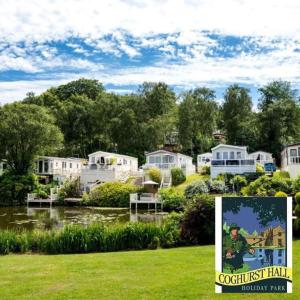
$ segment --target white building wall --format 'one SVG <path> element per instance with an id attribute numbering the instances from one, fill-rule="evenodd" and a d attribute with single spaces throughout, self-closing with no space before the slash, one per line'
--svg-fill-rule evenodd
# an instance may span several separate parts
<path id="1" fill-rule="evenodd" d="M 137 175 L 138 169 L 138 159 L 130 156 L 113 153 L 106 152 L 102 151 L 98 151 L 89 155 L 89 159 L 88 166 L 84 167 L 81 172 L 80 181 L 83 187 L 97 183 L 102 182 L 106 182 L 125 181 L 128 177 Z"/>
<path id="2" fill-rule="evenodd" d="M 36 168 L 35 173 L 38 175 L 52 176 L 54 180 L 61 182 L 61 183 L 67 179 L 72 179 L 77 178 L 80 176 L 84 160 L 81 159 L 71 158 L 49 157 L 39 157 L 36 161 Z"/>
<path id="3" fill-rule="evenodd" d="M 148 169 L 152 167 L 156 167 L 160 169 L 169 175 L 170 174 L 170 170 L 175 167 L 181 168 L 185 174 L 185 175 L 189 175 L 195 173 L 195 167 L 192 161 L 192 157 L 187 156 L 179 153 L 174 153 L 167 151 L 163 150 L 159 150 L 159 151 L 152 153 L 147 154 L 146 157 L 146 163 L 143 167 L 144 169 Z"/>
<path id="4" fill-rule="evenodd" d="M 281 153 L 281 170 L 283 171 L 287 171 L 292 179 L 293 179 L 297 178 L 300 174 L 300 143 L 299 145 L 289 146 L 284 149 Z"/>
<path id="5" fill-rule="evenodd" d="M 219 174 L 226 173 L 235 174 L 252 173 L 256 172 L 256 165 L 254 161 L 249 157 L 247 152 L 246 147 L 242 147 L 227 145 L 220 145 L 212 149 L 211 175 L 212 178 L 216 178 Z"/>
<path id="6" fill-rule="evenodd" d="M 211 176 L 212 178 L 216 178 L 219 174 L 225 173 L 236 174 L 251 173 L 255 173 L 256 171 L 256 166 L 255 163 L 252 167 L 252 165 L 248 166 L 211 166 Z"/>

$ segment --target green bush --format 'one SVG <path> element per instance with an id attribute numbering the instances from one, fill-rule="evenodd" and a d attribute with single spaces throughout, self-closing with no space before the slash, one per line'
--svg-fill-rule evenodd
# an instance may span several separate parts
<path id="1" fill-rule="evenodd" d="M 252 182 L 247 186 L 241 190 L 243 195 L 252 196 L 274 196 L 276 192 L 281 191 L 289 195 L 292 191 L 292 180 L 287 178 L 283 178 L 269 177 L 265 175 Z"/>
<path id="2" fill-rule="evenodd" d="M 297 192 L 294 197 L 295 199 L 296 204 L 295 209 L 295 213 L 298 218 L 300 218 L 300 192 Z M 300 223 L 299 224 L 300 226 Z"/>
<path id="3" fill-rule="evenodd" d="M 136 250 L 161 247 L 171 247 L 176 246 L 180 243 L 179 228 L 179 215 L 169 220 L 162 226 L 158 226 L 154 224 L 136 223 L 119 224 L 114 226 L 105 226 L 101 224 L 93 224 L 86 227 L 78 225 L 69 225 L 60 230 L 54 231 L 19 232 L 6 230 L 0 232 L 0 254 L 19 253 L 31 252 L 36 253 L 58 254 L 75 253 L 103 252 L 127 250 Z"/>
<path id="4" fill-rule="evenodd" d="M 5 172 L 0 178 L 0 205 L 5 205 L 24 204 L 28 193 L 32 193 L 39 185 L 38 180 L 36 175 L 32 174 L 25 175 L 21 176 L 12 174 L 9 172 Z"/>
<path id="5" fill-rule="evenodd" d="M 193 182 L 186 186 L 184 193 L 186 197 L 187 198 L 191 199 L 194 196 L 198 194 L 202 194 L 207 193 L 209 192 L 209 188 L 207 184 L 204 180 L 200 180 Z"/>
<path id="6" fill-rule="evenodd" d="M 61 189 L 59 191 L 59 199 L 62 200 L 66 198 L 77 198 L 81 196 L 80 185 L 80 179 L 78 178 L 76 179 L 70 180 L 66 180 L 63 185 Z"/>
<path id="7" fill-rule="evenodd" d="M 290 176 L 288 172 L 286 171 L 278 171 L 280 170 L 277 171 L 273 173 L 273 177 L 280 178 L 290 178 Z"/>
<path id="8" fill-rule="evenodd" d="M 261 174 L 265 173 L 264 168 L 263 166 L 257 163 L 256 164 L 256 173 L 261 173 Z"/>
<path id="9" fill-rule="evenodd" d="M 300 175 L 299 175 L 293 180 L 292 189 L 293 193 L 295 194 L 300 191 Z"/>
<path id="10" fill-rule="evenodd" d="M 210 192 L 220 194 L 220 193 L 224 193 L 226 190 L 226 186 L 224 181 L 220 180 L 212 180 L 210 183 Z"/>
<path id="11" fill-rule="evenodd" d="M 217 180 L 224 181 L 226 185 L 230 184 L 231 179 L 234 177 L 234 174 L 228 173 L 220 173 L 220 175 L 219 173 L 215 179 Z"/>
<path id="12" fill-rule="evenodd" d="M 203 166 L 201 169 L 201 174 L 204 175 L 210 175 L 210 166 Z"/>
<path id="13" fill-rule="evenodd" d="M 130 193 L 137 193 L 140 189 L 136 186 L 130 184 L 118 182 L 110 182 L 99 185 L 90 192 L 89 198 L 92 202 L 99 206 L 104 207 L 129 207 Z"/>
<path id="14" fill-rule="evenodd" d="M 172 185 L 176 186 L 184 182 L 185 180 L 186 182 L 186 177 L 183 172 L 181 168 L 172 168 L 171 171 Z"/>
<path id="15" fill-rule="evenodd" d="M 183 209 L 184 197 L 184 196 L 183 192 L 176 191 L 176 189 L 171 187 L 172 188 L 161 189 L 159 192 L 160 198 L 163 204 L 164 209 L 168 211 L 172 211 L 173 210 L 178 211 Z"/>
<path id="16" fill-rule="evenodd" d="M 281 191 L 277 191 L 279 192 L 276 192 L 274 196 L 277 197 L 287 197 L 287 194 Z"/>
<path id="17" fill-rule="evenodd" d="M 300 192 L 297 192 L 294 197 L 295 199 L 296 204 L 299 204 L 300 206 Z"/>
<path id="18" fill-rule="evenodd" d="M 156 168 L 157 167 L 153 167 L 149 169 L 148 174 L 151 180 L 155 182 L 160 183 L 162 179 L 162 177 L 160 169 Z"/>
<path id="19" fill-rule="evenodd" d="M 231 180 L 231 184 L 233 185 L 234 189 L 235 190 L 239 193 L 241 189 L 247 185 L 247 181 L 245 177 L 240 175 L 235 175 Z"/>
<path id="20" fill-rule="evenodd" d="M 181 231 L 180 233 L 181 239 L 190 244 L 212 244 L 214 241 L 214 230 L 215 212 L 215 208 L 214 201 L 212 197 L 208 195 L 198 195 L 187 208 L 184 214 L 183 218 L 181 222 Z"/>

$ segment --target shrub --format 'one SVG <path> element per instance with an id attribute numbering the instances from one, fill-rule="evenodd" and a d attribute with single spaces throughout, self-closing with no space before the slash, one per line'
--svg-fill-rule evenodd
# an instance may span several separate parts
<path id="1" fill-rule="evenodd" d="M 292 180 L 285 178 L 284 178 L 269 177 L 265 175 L 252 182 L 246 187 L 242 189 L 242 193 L 243 195 L 252 196 L 274 196 L 276 192 L 281 191 L 287 194 L 290 194 L 292 190 Z"/>
<path id="2" fill-rule="evenodd" d="M 298 192 L 295 194 L 295 198 L 294 196 L 296 204 L 295 209 L 295 213 L 298 218 L 300 218 L 300 192 Z M 300 223 L 299 224 L 300 226 Z"/>
<path id="3" fill-rule="evenodd" d="M 184 193 L 187 198 L 191 198 L 196 195 L 199 194 L 208 193 L 209 191 L 209 189 L 206 182 L 204 180 L 200 180 L 193 182 L 186 186 Z"/>
<path id="4" fill-rule="evenodd" d="M 202 195 L 195 199 L 192 203 L 186 210 L 184 214 L 183 218 L 181 222 L 181 231 L 180 233 L 181 239 L 190 244 L 212 244 L 214 241 L 214 231 L 215 209 L 214 202 L 211 196 L 207 195 Z"/>
<path id="5" fill-rule="evenodd" d="M 300 206 L 300 192 L 297 192 L 294 197 L 297 205 L 298 203 Z"/>
<path id="6" fill-rule="evenodd" d="M 240 175 L 236 175 L 231 179 L 231 183 L 233 186 L 235 191 L 240 192 L 241 189 L 247 185 L 247 181 L 245 177 Z"/>
<path id="7" fill-rule="evenodd" d="M 210 191 L 213 193 L 224 193 L 226 190 L 226 186 L 224 181 L 218 180 L 212 180 L 210 183 Z"/>
<path id="8" fill-rule="evenodd" d="M 183 172 L 181 168 L 172 168 L 171 171 L 172 185 L 176 186 L 182 183 L 186 180 L 186 177 Z"/>
<path id="9" fill-rule="evenodd" d="M 39 185 L 38 180 L 36 175 L 32 174 L 25 175 L 19 176 L 21 175 L 15 175 L 9 172 L 5 172 L 0 178 L 0 205 L 24 204 L 28 193 L 32 193 Z"/>
<path id="10" fill-rule="evenodd" d="M 210 175 L 210 166 L 203 166 L 201 169 L 201 174 L 204 175 Z"/>
<path id="11" fill-rule="evenodd" d="M 160 169 L 159 169 L 155 167 L 149 169 L 148 174 L 151 180 L 155 182 L 160 183 L 162 179 L 161 173 Z"/>
<path id="12" fill-rule="evenodd" d="M 299 175 L 293 180 L 292 189 L 294 194 L 295 194 L 300 191 L 300 175 Z"/>
<path id="13" fill-rule="evenodd" d="M 129 207 L 130 193 L 135 193 L 139 191 L 138 187 L 133 185 L 119 182 L 109 182 L 100 185 L 91 191 L 89 197 L 92 202 L 99 206 L 104 207 Z"/>
<path id="14" fill-rule="evenodd" d="M 165 210 L 171 211 L 174 210 L 176 211 L 181 210 L 183 209 L 184 195 L 182 192 L 176 191 L 176 189 L 171 187 L 172 188 L 161 189 L 159 192 L 159 194 Z"/>
<path id="15" fill-rule="evenodd" d="M 227 184 L 230 184 L 231 179 L 235 176 L 234 175 L 230 173 L 220 173 L 220 175 L 219 173 L 215 179 L 217 180 L 224 181 L 226 185 Z"/>
<path id="16" fill-rule="evenodd" d="M 80 189 L 80 179 L 78 178 L 74 180 L 66 180 L 63 185 L 63 186 L 59 191 L 59 197 L 60 199 L 64 199 L 70 197 L 70 198 L 75 197 L 73 198 L 80 197 L 81 194 Z"/>
<path id="17" fill-rule="evenodd" d="M 273 177 L 280 178 L 290 178 L 290 176 L 288 172 L 286 171 L 277 171 L 273 173 Z"/>
<path id="18" fill-rule="evenodd" d="M 279 191 L 275 193 L 275 197 L 287 197 L 287 194 L 281 191 Z"/>
<path id="19" fill-rule="evenodd" d="M 262 173 L 260 174 L 265 173 L 264 168 L 263 166 L 257 163 L 256 164 L 256 172 L 258 173 Z"/>

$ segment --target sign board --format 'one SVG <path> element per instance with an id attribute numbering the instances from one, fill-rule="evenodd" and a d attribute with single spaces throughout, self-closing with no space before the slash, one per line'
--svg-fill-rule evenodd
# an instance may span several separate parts
<path id="1" fill-rule="evenodd" d="M 215 261 L 216 269 L 215 284 L 217 293 L 292 293 L 292 198 L 280 197 L 216 197 L 215 236 L 216 246 Z"/>

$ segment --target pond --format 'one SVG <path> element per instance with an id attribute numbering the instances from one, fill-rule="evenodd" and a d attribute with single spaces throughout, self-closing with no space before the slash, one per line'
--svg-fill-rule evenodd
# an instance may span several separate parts
<path id="1" fill-rule="evenodd" d="M 278 265 L 282 265 L 284 266 L 286 262 L 285 257 L 286 259 L 286 250 L 283 248 L 276 248 L 272 249 L 264 248 L 256 248 L 255 251 L 254 255 L 246 254 L 243 258 L 244 262 L 248 264 L 251 270 L 268 266 Z"/>
<path id="2" fill-rule="evenodd" d="M 89 207 L 52 207 L 51 209 L 48 207 L 43 208 L 31 207 L 30 208 L 24 207 L 0 207 L 0 230 L 7 229 L 24 229 L 28 230 L 39 229 L 45 229 L 60 228 L 67 224 L 80 224 L 85 226 L 94 222 L 103 222 L 104 224 L 125 223 L 130 221 L 149 222 L 160 224 L 167 214 L 165 213 L 156 213 L 153 211 L 147 211 L 139 210 L 136 214 L 135 210 L 131 211 L 128 209 Z"/>

